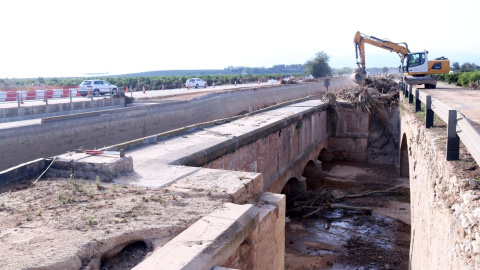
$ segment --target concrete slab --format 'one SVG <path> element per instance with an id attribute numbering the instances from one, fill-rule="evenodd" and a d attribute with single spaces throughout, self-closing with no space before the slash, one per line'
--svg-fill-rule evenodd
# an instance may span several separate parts
<path id="1" fill-rule="evenodd" d="M 258 211 L 253 205 L 238 205 L 226 203 L 223 208 L 212 213 L 212 214 L 201 219 L 164 246 L 156 251 L 142 263 L 133 268 L 137 270 L 144 269 L 159 269 L 167 265 L 169 269 L 211 269 L 215 266 L 220 265 L 233 253 L 244 240 L 246 236 L 250 234 L 258 223 Z"/>
<path id="2" fill-rule="evenodd" d="M 304 102 L 297 103 L 251 115 L 218 125 L 202 128 L 196 131 L 162 140 L 161 139 L 156 143 L 127 151 L 126 155 L 134 158 L 133 166 L 134 172 L 120 176 L 113 181 L 119 184 L 129 184 L 141 186 L 158 188 L 166 186 L 178 180 L 207 172 L 199 167 L 227 153 L 233 152 L 240 147 L 272 132 L 271 128 L 281 129 L 284 125 L 284 121 L 294 115 L 301 114 L 315 107 L 325 105 L 321 100 L 309 100 Z M 257 176 L 251 174 L 248 178 L 256 178 Z M 238 198 L 243 197 L 238 194 Z"/>
<path id="3" fill-rule="evenodd" d="M 55 157 L 51 167 L 47 172 L 47 177 L 61 177 L 68 178 L 70 177 L 88 179 L 96 179 L 98 176 L 101 181 L 109 181 L 123 174 L 133 171 L 133 162 L 131 157 L 123 157 L 107 155 L 89 155 L 82 153 L 68 153 L 66 154 Z"/>

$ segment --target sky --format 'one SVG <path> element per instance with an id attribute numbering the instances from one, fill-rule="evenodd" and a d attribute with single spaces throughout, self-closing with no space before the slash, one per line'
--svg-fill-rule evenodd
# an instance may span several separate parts
<path id="1" fill-rule="evenodd" d="M 365 0 L 309 1 L 225 0 L 219 1 L 201 0 L 156 0 L 152 1 L 142 0 L 93 0 L 1 0 L 0 5 L 0 78 L 81 76 L 93 73 L 121 74 L 146 71 L 186 69 L 221 69 L 231 66 L 268 67 L 278 64 L 302 64 L 314 57 L 317 52 L 323 51 L 330 56 L 330 66 L 334 68 L 355 67 L 356 63 L 353 36 L 358 32 L 395 42 L 406 42 L 412 52 L 428 50 L 430 58 L 445 56 L 452 62 L 473 62 L 480 65 L 480 35 L 477 30 L 480 0 L 434 1 L 387 1 Z M 366 67 L 397 67 L 400 63 L 398 55 L 366 44 Z"/>

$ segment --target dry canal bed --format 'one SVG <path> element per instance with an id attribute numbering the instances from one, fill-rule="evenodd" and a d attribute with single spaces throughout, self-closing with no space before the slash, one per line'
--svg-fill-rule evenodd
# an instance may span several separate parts
<path id="1" fill-rule="evenodd" d="M 322 164 L 323 172 L 320 178 L 306 180 L 310 190 L 316 190 L 317 194 L 328 194 L 333 197 L 337 197 L 347 194 L 363 194 L 368 191 L 381 190 L 389 190 L 396 187 L 395 192 L 375 193 L 370 196 L 344 199 L 341 204 L 349 206 L 372 208 L 372 213 L 352 210 L 338 209 L 324 209 L 306 218 L 302 217 L 313 212 L 313 208 L 303 209 L 299 211 L 292 211 L 304 202 L 298 203 L 301 199 L 292 200 L 294 196 L 287 196 L 287 215 L 291 221 L 286 223 L 286 250 L 285 265 L 287 269 L 408 269 L 410 238 L 410 223 L 409 182 L 408 178 L 399 178 L 396 169 L 388 166 L 374 165 L 362 163 L 335 161 Z"/>

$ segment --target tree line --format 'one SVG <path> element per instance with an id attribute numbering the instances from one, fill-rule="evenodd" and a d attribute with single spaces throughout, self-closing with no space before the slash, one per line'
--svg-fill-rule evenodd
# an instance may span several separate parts
<path id="1" fill-rule="evenodd" d="M 264 82 L 270 79 L 274 79 L 278 80 L 287 75 L 301 76 L 310 74 L 317 78 L 328 76 L 332 75 L 332 69 L 329 65 L 330 58 L 324 51 L 316 53 L 315 57 L 303 64 L 284 65 L 275 65 L 270 68 L 230 67 L 223 70 L 185 70 L 183 75 L 167 76 L 155 76 L 152 74 L 166 74 L 171 71 L 148 72 L 111 76 L 80 77 L 60 78 L 42 78 L 44 77 L 19 79 L 15 78 L 7 79 L 0 79 L 0 87 L 4 88 L 13 87 L 30 87 L 34 86 L 38 87 L 47 86 L 77 86 L 84 80 L 105 80 L 121 88 L 129 87 L 134 90 L 139 90 L 145 88 L 145 90 L 170 89 L 182 88 L 185 84 L 186 80 L 193 77 L 197 77 L 202 79 L 207 82 L 208 86 L 217 85 L 233 84 L 235 83 L 240 84 L 259 81 Z M 215 74 L 216 72 L 224 74 Z"/>

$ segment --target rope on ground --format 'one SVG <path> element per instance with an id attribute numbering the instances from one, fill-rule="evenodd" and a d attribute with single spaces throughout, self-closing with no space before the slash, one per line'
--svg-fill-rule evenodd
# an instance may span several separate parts
<path id="1" fill-rule="evenodd" d="M 58 157 L 54 157 L 54 158 L 50 164 L 46 169 L 33 183 L 33 185 L 36 185 L 37 181 L 45 174 L 55 161 L 57 158 Z"/>

